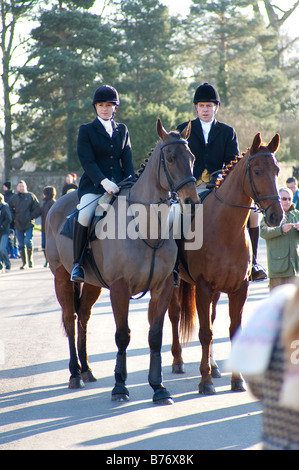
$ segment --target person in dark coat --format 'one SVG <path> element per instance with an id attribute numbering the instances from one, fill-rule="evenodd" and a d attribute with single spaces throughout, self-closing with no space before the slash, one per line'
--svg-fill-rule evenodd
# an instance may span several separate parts
<path id="1" fill-rule="evenodd" d="M 134 174 L 130 136 L 127 127 L 123 124 L 116 123 L 113 118 L 116 110 L 119 105 L 119 96 L 117 90 L 111 86 L 103 85 L 95 91 L 92 103 L 96 113 L 96 117 L 93 122 L 80 126 L 78 135 L 77 148 L 79 159 L 84 171 L 79 183 L 78 195 L 80 200 L 80 208 L 78 218 L 74 223 L 74 266 L 71 276 L 71 281 L 84 282 L 84 274 L 83 263 L 88 227 L 98 202 L 99 197 L 105 193 L 114 194 L 119 191 L 118 183 Z"/>
<path id="2" fill-rule="evenodd" d="M 3 268 L 3 262 L 6 270 L 9 271 L 11 266 L 7 249 L 8 243 L 8 238 L 10 230 L 10 224 L 12 220 L 10 210 L 8 204 L 4 201 L 4 197 L 0 192 L 0 272 Z"/>
<path id="3" fill-rule="evenodd" d="M 10 257 L 11 258 L 16 259 L 20 258 L 20 255 L 18 251 L 16 234 L 15 233 L 15 228 L 13 218 L 12 219 L 10 226 L 11 230 L 10 231 L 8 245 L 8 250 Z M 14 192 L 11 188 L 11 181 L 7 181 L 3 183 L 3 193 L 5 201 L 8 205 L 11 198 L 14 194 Z"/>
<path id="4" fill-rule="evenodd" d="M 9 201 L 13 195 L 14 193 L 12 189 L 11 188 L 11 182 L 9 181 L 7 181 L 3 183 L 3 191 L 4 199 L 6 203 L 9 203 Z"/>
<path id="5" fill-rule="evenodd" d="M 29 264 L 29 268 L 33 267 L 33 231 L 35 223 L 35 219 L 41 215 L 41 211 L 38 199 L 32 192 L 28 192 L 26 181 L 20 180 L 17 185 L 17 193 L 9 200 L 9 206 L 12 213 L 15 225 L 19 249 L 23 263 L 20 269 L 25 269 Z M 26 264 L 28 259 L 28 265 Z"/>
<path id="6" fill-rule="evenodd" d="M 220 97 L 217 90 L 211 84 L 205 83 L 196 88 L 193 101 L 195 108 L 197 118 L 191 121 L 191 132 L 188 142 L 191 152 L 195 155 L 195 160 L 193 174 L 197 181 L 197 189 L 199 195 L 207 189 L 207 183 L 212 183 L 224 167 L 232 161 L 239 155 L 239 148 L 236 133 L 234 129 L 226 124 L 217 121 L 215 117 L 220 105 Z M 248 228 L 252 244 L 253 254 L 253 262 L 252 267 L 251 280 L 262 280 L 267 278 L 267 274 L 263 268 L 257 264 L 257 254 L 259 234 L 259 226 L 258 215 L 252 211 L 250 215 L 249 224 Z M 180 132 L 185 128 L 188 123 L 184 122 L 177 127 Z"/>
<path id="7" fill-rule="evenodd" d="M 41 207 L 41 243 L 42 249 L 44 253 L 45 258 L 45 262 L 44 267 L 48 267 L 48 263 L 45 250 L 46 246 L 46 240 L 45 223 L 47 215 L 50 209 L 54 204 L 56 201 L 56 188 L 52 186 L 46 186 L 43 190 L 43 201 Z"/>
<path id="8" fill-rule="evenodd" d="M 64 195 L 71 191 L 78 189 L 78 187 L 74 180 L 74 178 L 72 174 L 67 174 L 65 179 L 65 183 L 62 190 L 62 195 Z"/>

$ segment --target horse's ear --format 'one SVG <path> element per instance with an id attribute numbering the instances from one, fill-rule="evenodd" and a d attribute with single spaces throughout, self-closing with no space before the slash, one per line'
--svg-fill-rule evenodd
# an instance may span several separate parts
<path id="1" fill-rule="evenodd" d="M 189 137 L 191 132 L 191 121 L 190 119 L 187 125 L 180 134 L 183 139 L 188 140 Z"/>
<path id="2" fill-rule="evenodd" d="M 158 117 L 157 124 L 157 132 L 160 138 L 164 141 L 165 141 L 168 135 L 167 131 L 165 129 L 162 124 L 161 120 Z"/>
<path id="3" fill-rule="evenodd" d="M 260 133 L 257 133 L 254 138 L 250 151 L 251 155 L 253 155 L 257 153 L 260 146 L 261 146 L 262 140 L 261 142 L 261 137 Z"/>
<path id="4" fill-rule="evenodd" d="M 275 153 L 279 147 L 280 143 L 280 135 L 278 134 L 277 133 L 269 143 L 268 145 L 268 149 L 273 153 Z"/>

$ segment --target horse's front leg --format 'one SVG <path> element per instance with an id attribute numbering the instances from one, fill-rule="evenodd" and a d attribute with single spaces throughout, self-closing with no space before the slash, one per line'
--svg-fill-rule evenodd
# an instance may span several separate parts
<path id="1" fill-rule="evenodd" d="M 230 325 L 230 340 L 232 340 L 234 335 L 238 329 L 241 325 L 242 315 L 245 303 L 247 298 L 248 292 L 248 281 L 244 281 L 240 289 L 228 295 L 229 299 L 229 312 L 231 324 Z M 231 391 L 247 391 L 241 374 L 237 373 L 233 373 L 231 379 Z"/>
<path id="2" fill-rule="evenodd" d="M 196 287 L 196 302 L 200 328 L 199 329 L 199 338 L 202 348 L 202 357 L 200 365 L 201 381 L 199 385 L 199 394 L 211 395 L 216 393 L 212 380 L 210 362 L 210 353 L 213 335 L 212 330 L 210 310 L 210 305 L 212 301 L 212 294 L 204 282 L 205 281 L 199 282 Z"/>
<path id="3" fill-rule="evenodd" d="M 77 354 L 75 336 L 75 320 L 76 318 L 74 298 L 74 284 L 70 280 L 70 275 L 62 265 L 58 268 L 57 268 L 54 275 L 55 277 L 54 281 L 57 298 L 62 308 L 62 320 L 69 344 L 70 357 L 69 368 L 71 375 L 69 381 L 69 388 L 84 388 L 84 383 L 81 374 L 81 369 Z"/>
<path id="4" fill-rule="evenodd" d="M 82 294 L 79 300 L 78 313 L 77 311 L 78 319 L 77 323 L 78 337 L 78 345 L 77 343 L 78 353 L 81 365 L 81 374 L 84 382 L 93 382 L 97 380 L 93 375 L 90 367 L 88 363 L 87 346 L 87 325 L 91 315 L 91 311 L 92 307 L 100 296 L 102 288 L 94 286 L 84 283 Z"/>
<path id="5" fill-rule="evenodd" d="M 162 383 L 162 360 L 161 353 L 162 345 L 163 327 L 165 315 L 173 289 L 173 281 L 172 276 L 166 281 L 166 285 L 162 292 L 157 297 L 152 290 L 151 293 L 152 297 L 149 303 L 148 314 L 149 322 L 150 326 L 148 339 L 150 350 L 150 365 L 148 379 L 150 386 L 154 389 L 153 402 L 156 404 L 172 404 L 173 400 L 171 395 Z"/>
<path id="6" fill-rule="evenodd" d="M 174 287 L 173 293 L 168 306 L 168 313 L 169 317 L 172 327 L 172 345 L 171 350 L 173 357 L 172 372 L 177 374 L 185 372 L 184 364 L 182 356 L 182 348 L 180 343 L 179 334 L 179 326 L 181 310 L 180 306 L 179 297 L 179 289 Z"/>
<path id="7" fill-rule="evenodd" d="M 213 343 L 212 341 L 210 348 L 210 358 L 211 372 L 211 376 L 214 378 L 221 378 L 221 373 L 217 363 L 214 358 Z M 213 294 L 211 310 L 211 317 L 212 325 L 213 325 L 216 318 L 216 309 L 218 301 L 220 297 L 221 293 L 219 292 L 220 293 Z"/>
<path id="8" fill-rule="evenodd" d="M 126 385 L 127 374 L 126 357 L 126 352 L 130 339 L 130 330 L 128 326 L 128 313 L 129 309 L 130 295 L 125 281 L 120 280 L 113 283 L 110 288 L 110 297 L 116 325 L 116 330 L 115 339 L 118 350 L 116 361 L 115 374 L 115 385 L 112 391 L 111 397 L 112 401 L 129 401 L 129 392 L 125 385 Z"/>

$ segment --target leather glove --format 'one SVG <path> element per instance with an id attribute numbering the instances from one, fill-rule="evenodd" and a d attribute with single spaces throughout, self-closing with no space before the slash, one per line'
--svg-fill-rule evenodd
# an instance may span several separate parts
<path id="1" fill-rule="evenodd" d="M 118 192 L 119 192 L 119 187 L 113 182 L 107 178 L 106 178 L 102 180 L 101 183 L 106 192 L 107 192 L 110 194 L 114 194 Z"/>

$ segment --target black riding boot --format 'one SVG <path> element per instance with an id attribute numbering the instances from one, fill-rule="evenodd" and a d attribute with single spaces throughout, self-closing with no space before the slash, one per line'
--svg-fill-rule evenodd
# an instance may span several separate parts
<path id="1" fill-rule="evenodd" d="M 74 265 L 71 276 L 71 280 L 75 282 L 84 282 L 84 270 L 83 266 L 85 250 L 86 246 L 87 238 L 88 227 L 83 226 L 75 219 L 74 224 L 73 241 L 74 261 Z"/>
<path id="2" fill-rule="evenodd" d="M 251 281 L 258 281 L 267 279 L 267 275 L 265 271 L 262 266 L 258 265 L 257 260 L 257 253 L 259 237 L 259 227 L 255 227 L 253 228 L 249 228 L 249 233 L 251 240 L 252 245 L 253 257 L 252 264 Z"/>
<path id="3" fill-rule="evenodd" d="M 32 248 L 28 248 L 27 246 L 27 250 L 28 262 L 29 268 L 33 268 L 33 252 Z"/>
<path id="4" fill-rule="evenodd" d="M 22 267 L 21 265 L 20 269 L 22 269 L 22 270 L 27 268 L 27 258 L 26 254 L 25 247 L 24 248 L 20 248 L 19 251 L 21 256 L 22 262 Z"/>

